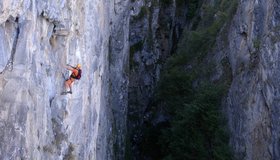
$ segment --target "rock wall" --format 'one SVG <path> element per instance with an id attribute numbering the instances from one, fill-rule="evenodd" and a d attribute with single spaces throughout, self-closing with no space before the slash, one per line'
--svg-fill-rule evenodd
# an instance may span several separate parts
<path id="1" fill-rule="evenodd" d="M 142 131 L 141 127 L 145 117 L 145 112 L 149 104 L 151 103 L 155 88 L 160 76 L 161 69 L 167 58 L 169 56 L 174 52 L 174 49 L 187 20 L 187 6 L 185 2 L 178 6 L 179 1 L 173 0 L 168 1 L 152 0 L 138 0 L 131 3 L 131 9 L 129 41 L 130 45 L 129 58 L 129 78 L 128 101 L 128 111 L 127 115 L 128 123 L 127 121 L 128 127 L 127 154 L 134 154 L 132 155 L 127 155 L 135 158 L 142 159 L 142 158 L 136 147 L 139 142 L 141 142 Z"/>
<path id="2" fill-rule="evenodd" d="M 235 153 L 236 159 L 280 159 L 279 138 L 279 87 L 279 37 L 279 9 L 280 5 L 278 1 L 273 0 L 263 1 L 258 1 L 250 0 L 246 1 L 240 0 L 236 14 L 230 25 L 226 41 L 221 38 L 221 36 L 217 39 L 216 60 L 224 58 L 225 62 L 229 62 L 229 66 L 231 70 L 232 81 L 227 98 L 225 106 L 231 135 L 231 144 Z"/>
<path id="3" fill-rule="evenodd" d="M 115 89 L 121 88 L 124 76 L 122 73 L 126 65 L 125 53 L 127 46 L 126 40 L 128 27 L 126 19 L 126 8 L 128 1 L 90 0 L 81 1 L 75 0 L 71 1 L 41 0 L 2 0 L 0 4 L 0 72 L 0 149 L 0 159 L 113 159 L 113 143 L 118 140 L 113 135 L 121 135 L 114 132 L 113 122 L 115 122 L 112 111 L 115 106 L 118 111 L 122 98 L 114 91 L 109 94 L 109 88 L 116 85 Z M 81 80 L 75 82 L 73 88 L 73 94 L 61 95 L 64 85 L 64 80 L 69 74 L 63 66 L 67 64 L 75 65 L 81 62 L 83 73 Z M 125 119 L 121 118 L 118 128 L 124 128 Z M 121 56 L 113 60 L 117 63 L 109 62 L 110 56 Z M 118 22 L 121 18 L 123 23 Z"/>
<path id="4" fill-rule="evenodd" d="M 275 0 L 262 1 L 248 0 L 239 0 L 237 11 L 230 24 L 225 26 L 217 38 L 216 45 L 207 57 L 210 63 L 216 62 L 216 74 L 211 77 L 213 81 L 222 80 L 224 76 L 232 81 L 229 90 L 224 106 L 228 121 L 231 138 L 230 142 L 234 152 L 236 159 L 280 159 L 279 138 L 279 91 L 279 41 L 279 2 Z M 131 119 L 127 126 L 135 132 L 131 138 L 133 143 L 137 143 L 141 137 L 141 130 L 133 130 L 142 124 L 145 108 L 149 102 L 149 98 L 152 93 L 158 77 L 161 64 L 162 57 L 168 55 L 172 40 L 172 26 L 174 26 L 174 3 L 167 8 L 155 6 L 158 1 L 133 1 L 132 16 L 130 23 L 130 41 L 131 45 L 130 52 L 130 71 L 128 119 Z M 159 34 L 164 30 L 161 30 L 164 24 L 168 24 L 169 29 L 164 31 L 168 34 Z M 160 14 L 163 10 L 167 13 L 164 19 Z M 207 3 L 213 3 L 216 1 L 203 1 Z M 165 38 L 158 38 L 162 35 Z M 166 23 L 160 23 L 161 20 Z M 227 30 L 226 35 L 224 30 Z"/>
<path id="5" fill-rule="evenodd" d="M 119 160 L 124 159 L 125 151 L 126 130 L 127 130 L 126 120 L 128 101 L 127 103 L 128 95 L 128 87 L 129 79 L 128 81 L 129 67 L 129 58 L 128 54 L 129 50 L 129 40 L 128 42 L 129 34 L 129 22 L 130 0 L 115 0 L 111 5 L 111 13 L 110 26 L 109 49 L 108 61 L 109 63 L 109 88 L 109 100 L 110 113 L 111 115 L 109 119 L 112 125 L 111 129 L 112 135 L 112 142 L 111 146 L 113 146 L 113 159 Z"/>
<path id="6" fill-rule="evenodd" d="M 130 33 L 130 78 L 129 76 L 130 84 L 129 95 L 130 107 L 137 106 L 141 106 L 145 108 L 149 102 L 156 83 L 159 78 L 160 70 L 162 65 L 168 56 L 172 53 L 174 49 L 186 22 L 186 4 L 180 6 L 176 6 L 176 0 L 169 2 L 166 4 L 160 1 L 136 1 L 131 4 Z"/>
<path id="7" fill-rule="evenodd" d="M 178 7 L 175 0 L 165 7 L 162 1 L 96 0 L 74 1 L 36 0 L 1 0 L 0 5 L 0 128 L 0 159 L 124 159 L 127 131 L 127 127 L 132 130 L 132 142 L 136 144 L 141 133 L 134 129 L 141 125 L 146 107 L 149 103 L 159 76 L 162 63 L 171 52 L 186 21 L 186 11 L 183 6 Z M 280 3 L 275 0 L 260 1 L 250 0 L 240 0 L 237 12 L 229 27 L 226 41 L 220 35 L 217 39 L 214 58 L 217 63 L 227 61 L 231 72 L 232 81 L 225 105 L 231 134 L 231 142 L 237 159 L 280 159 L 279 129 L 279 77 L 280 73 L 279 58 L 279 15 Z M 70 75 L 63 66 L 68 63 L 74 65 L 78 63 L 82 64 L 83 74 L 82 79 L 73 85 L 73 94 L 65 95 L 60 94 L 63 90 L 64 78 Z M 212 79 L 217 79 L 224 75 L 217 65 L 217 73 Z"/>

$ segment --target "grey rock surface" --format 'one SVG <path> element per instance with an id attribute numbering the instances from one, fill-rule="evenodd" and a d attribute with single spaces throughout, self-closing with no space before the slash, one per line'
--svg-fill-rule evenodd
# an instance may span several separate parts
<path id="1" fill-rule="evenodd" d="M 111 103 L 109 97 L 115 95 L 109 95 L 110 80 L 124 69 L 117 65 L 127 61 L 125 58 L 126 44 L 125 36 L 126 32 L 117 33 L 122 26 L 122 31 L 126 31 L 129 26 L 123 26 L 118 20 L 126 21 L 120 16 L 125 16 L 125 8 L 127 1 L 115 1 L 87 0 L 83 1 L 75 0 L 71 1 L 41 0 L 1 0 L 0 5 L 0 105 L 0 159 L 51 159 L 55 160 L 62 159 L 113 159 L 113 145 L 112 110 L 110 106 L 117 106 L 124 100 L 116 100 L 118 105 L 114 105 L 115 101 Z M 75 65 L 81 62 L 83 73 L 81 80 L 75 82 L 73 88 L 73 94 L 61 95 L 64 85 L 64 76 L 69 74 L 63 66 L 67 64 Z M 114 38 L 113 51 L 120 51 L 116 55 L 121 52 L 123 57 L 118 57 L 115 67 L 109 67 L 109 40 Z M 123 81 L 122 77 L 117 77 L 116 83 Z M 116 39 L 124 35 L 120 42 Z M 110 78 L 109 73 L 115 74 Z M 119 89 L 120 85 L 115 87 Z"/>
<path id="2" fill-rule="evenodd" d="M 174 49 L 186 22 L 186 4 L 180 6 L 176 6 L 175 0 L 170 1 L 170 4 L 165 4 L 169 2 L 169 1 L 164 2 L 160 0 L 138 0 L 131 3 L 130 31 L 129 36 L 130 49 L 129 54 L 129 75 L 128 104 L 128 136 L 131 143 L 129 149 L 135 158 L 142 159 L 142 158 L 135 145 L 141 141 L 142 130 L 141 126 L 143 125 L 146 110 L 148 106 L 152 101 L 156 85 L 160 77 L 161 70 L 168 56 L 169 56 L 175 51 Z"/>
<path id="3" fill-rule="evenodd" d="M 279 90 L 280 86 L 279 81 L 279 32 L 279 9 L 280 5 L 278 1 L 273 0 L 263 1 L 258 1 L 250 0 L 246 1 L 240 0 L 238 8 L 229 28 L 229 33 L 227 37 L 228 43 L 222 40 L 221 36 L 217 38 L 217 45 L 215 59 L 218 61 L 227 60 L 231 73 L 232 80 L 225 104 L 225 109 L 231 134 L 231 138 L 230 142 L 237 159 L 244 159 L 248 160 L 257 159 L 269 160 L 280 159 L 279 137 L 280 133 L 279 122 Z M 221 73 L 221 68 L 217 67 L 217 73 L 214 79 L 223 74 L 230 75 L 227 73 Z"/>
<path id="4" fill-rule="evenodd" d="M 115 0 L 114 3 L 111 3 L 111 17 L 109 25 L 110 25 L 109 50 L 108 56 L 109 68 L 108 66 L 110 80 L 108 85 L 109 93 L 109 98 L 108 100 L 110 108 L 110 116 L 109 118 L 112 129 L 112 142 L 114 159 L 124 159 L 125 153 L 125 149 L 127 124 L 126 119 L 127 121 L 128 91 L 128 80 L 129 52 L 129 18 L 130 0 Z"/>
<path id="5" fill-rule="evenodd" d="M 143 118 L 128 123 L 126 115 L 130 116 L 143 117 L 146 108 L 160 74 L 161 64 L 171 52 L 178 38 L 186 20 L 184 10 L 180 16 L 176 15 L 177 6 L 173 3 L 168 7 L 159 7 L 160 1 L 138 0 L 132 3 L 128 0 L 88 0 L 82 1 L 74 0 L 70 1 L 42 0 L 1 0 L 0 5 L 0 159 L 95 159 L 99 160 L 108 159 L 124 159 L 127 129 L 134 129 L 141 125 Z M 237 159 L 280 159 L 279 137 L 280 133 L 279 118 L 280 87 L 279 80 L 280 71 L 279 60 L 280 3 L 276 0 L 259 1 L 251 0 L 240 0 L 236 15 L 230 25 L 227 45 L 223 45 L 222 38 L 218 36 L 214 59 L 219 63 L 226 58 L 231 71 L 232 81 L 225 105 L 231 136 L 231 142 Z M 63 66 L 68 63 L 74 65 L 78 62 L 82 64 L 83 74 L 82 79 L 74 84 L 72 95 L 62 95 L 64 79 L 63 75 L 69 75 Z M 218 64 L 217 73 L 212 80 L 218 79 L 225 74 Z M 136 142 L 138 133 L 134 133 Z"/>
<path id="6" fill-rule="evenodd" d="M 257 159 L 272 160 L 280 159 L 279 136 L 280 135 L 279 118 L 280 111 L 279 108 L 279 90 L 280 86 L 279 81 L 280 70 L 279 61 L 279 33 L 280 29 L 279 25 L 280 21 L 279 12 L 280 3 L 276 0 L 261 1 L 249 0 L 239 0 L 237 11 L 229 26 L 223 26 L 228 29 L 227 37 L 223 37 L 223 32 L 218 36 L 216 45 L 213 50 L 207 57 L 210 63 L 216 62 L 216 73 L 211 78 L 212 82 L 218 80 L 225 76 L 232 81 L 224 105 L 224 109 L 228 121 L 230 133 L 230 143 L 233 148 L 234 154 L 236 159 L 244 159 L 248 160 Z M 131 45 L 130 52 L 129 96 L 128 117 L 132 119 L 129 123 L 128 129 L 135 128 L 132 139 L 136 142 L 141 136 L 141 130 L 137 130 L 143 120 L 145 109 L 150 101 L 148 99 L 152 94 L 153 88 L 157 81 L 161 64 L 159 64 L 161 58 L 169 54 L 172 44 L 172 35 L 170 31 L 176 32 L 170 28 L 174 27 L 174 19 L 176 19 L 172 14 L 173 7 L 168 8 L 156 7 L 149 1 L 139 1 L 132 3 L 130 27 L 130 41 Z M 171 30 L 161 30 L 165 23 L 166 25 Z M 153 45 L 148 44 L 150 35 L 153 43 Z M 214 1 L 204 1 L 208 3 L 214 3 Z M 160 35 L 166 35 L 161 40 Z M 160 13 L 166 16 L 164 19 Z M 162 32 L 166 31 L 167 35 Z M 164 23 L 162 25 L 159 20 Z"/>

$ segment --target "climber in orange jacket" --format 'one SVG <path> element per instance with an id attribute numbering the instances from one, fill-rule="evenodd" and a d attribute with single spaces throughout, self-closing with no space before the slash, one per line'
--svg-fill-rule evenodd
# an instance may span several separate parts
<path id="1" fill-rule="evenodd" d="M 70 66 L 72 65 L 67 65 L 66 68 L 67 69 L 71 71 L 72 71 L 72 72 L 69 78 L 65 81 L 65 85 L 66 91 L 62 93 L 62 94 L 66 94 L 68 93 L 72 94 L 72 86 L 75 80 L 78 79 L 78 81 L 81 77 L 82 70 L 81 69 L 81 65 L 79 64 L 77 64 L 76 67 Z M 66 90 L 70 89 L 70 91 L 68 91 Z"/>

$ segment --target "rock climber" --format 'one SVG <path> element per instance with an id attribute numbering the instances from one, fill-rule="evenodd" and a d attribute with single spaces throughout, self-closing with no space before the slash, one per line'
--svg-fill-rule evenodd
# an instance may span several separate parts
<path id="1" fill-rule="evenodd" d="M 81 65 L 79 64 L 76 65 L 76 67 L 70 66 L 72 65 L 67 64 L 67 66 L 65 68 L 71 71 L 72 71 L 72 72 L 69 78 L 65 81 L 65 85 L 66 91 L 64 92 L 63 93 L 63 94 L 67 94 L 68 93 L 72 94 L 72 86 L 75 80 L 78 79 L 78 81 L 81 77 L 82 70 L 81 69 Z M 67 91 L 69 88 L 70 90 L 71 91 Z"/>

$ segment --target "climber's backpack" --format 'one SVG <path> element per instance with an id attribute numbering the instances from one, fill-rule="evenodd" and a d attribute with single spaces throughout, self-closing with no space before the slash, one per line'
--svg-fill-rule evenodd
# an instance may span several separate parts
<path id="1" fill-rule="evenodd" d="M 78 75 L 75 76 L 73 72 L 71 75 L 71 77 L 78 80 L 81 78 L 82 70 L 80 69 L 78 69 Z"/>

